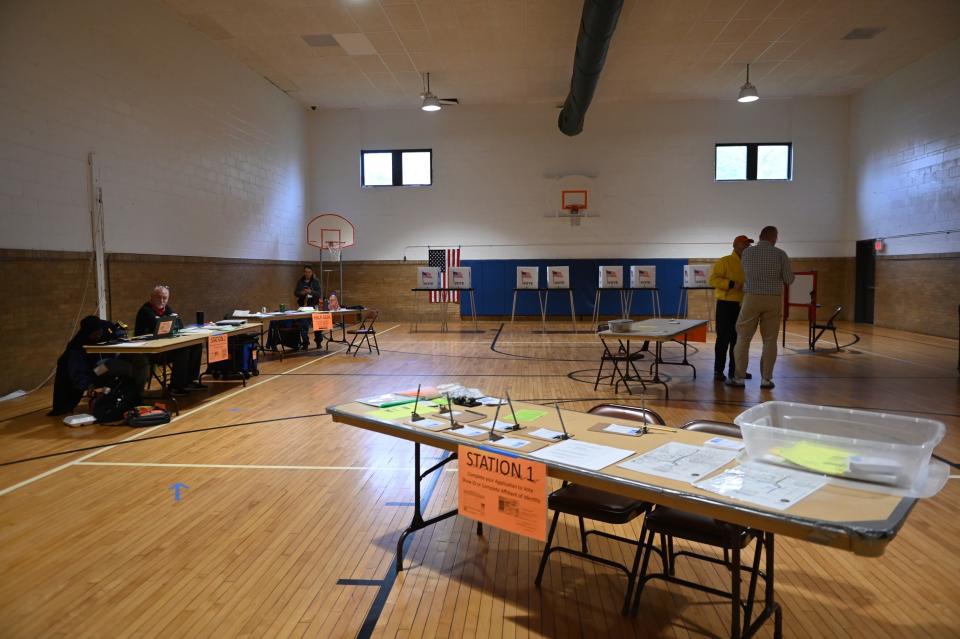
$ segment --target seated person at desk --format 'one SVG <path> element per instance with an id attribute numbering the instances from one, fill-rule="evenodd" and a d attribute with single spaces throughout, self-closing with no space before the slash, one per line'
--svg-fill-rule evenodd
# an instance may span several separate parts
<path id="1" fill-rule="evenodd" d="M 325 302 L 325 311 L 336 311 L 341 309 L 338 299 L 336 291 L 333 291 Z M 314 333 L 318 348 L 322 345 L 323 334 L 320 330 Z M 328 347 L 329 349 L 329 342 L 333 342 L 333 329 L 327 332 Z"/>
<path id="2" fill-rule="evenodd" d="M 203 348 L 200 343 L 168 352 L 168 356 L 172 366 L 172 373 L 169 387 L 171 395 L 184 395 L 189 390 L 203 389 L 207 387 L 198 382 Z M 134 331 L 134 336 L 152 335 L 158 317 L 177 315 L 168 302 L 170 294 L 168 287 L 159 284 L 153 290 L 149 301 L 144 304 L 137 313 Z M 135 378 L 141 388 L 146 385 L 150 374 L 150 366 L 146 357 L 139 357 L 135 364 Z M 182 326 L 182 322 L 177 318 L 177 327 Z"/>
<path id="3" fill-rule="evenodd" d="M 108 337 L 107 332 L 113 324 L 96 316 L 87 316 L 82 320 L 77 334 L 71 339 L 62 355 L 58 358 L 54 385 L 52 409 L 47 415 L 59 416 L 71 413 L 86 392 L 91 392 L 101 384 L 104 375 L 119 376 L 124 375 L 128 377 L 132 375 L 131 363 L 116 359 L 103 359 L 103 354 L 87 354 L 83 346 L 96 344 Z"/>
<path id="4" fill-rule="evenodd" d="M 305 265 L 303 271 L 303 276 L 297 281 L 294 293 L 299 307 L 315 307 L 321 304 L 321 292 L 320 283 L 310 265 Z M 309 350 L 309 339 L 308 334 L 312 321 L 308 319 L 303 319 L 298 322 L 300 329 L 300 350 Z M 316 346 L 319 350 L 321 344 L 321 337 L 319 332 L 315 332 L 314 337 Z"/>

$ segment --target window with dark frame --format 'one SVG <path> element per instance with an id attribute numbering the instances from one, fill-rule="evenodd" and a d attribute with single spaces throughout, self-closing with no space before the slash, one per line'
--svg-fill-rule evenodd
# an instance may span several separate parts
<path id="1" fill-rule="evenodd" d="M 792 181 L 792 143 L 725 143 L 715 145 L 715 181 Z"/>
<path id="2" fill-rule="evenodd" d="M 361 187 L 398 186 L 432 186 L 432 149 L 402 149 L 400 150 L 361 150 Z"/>

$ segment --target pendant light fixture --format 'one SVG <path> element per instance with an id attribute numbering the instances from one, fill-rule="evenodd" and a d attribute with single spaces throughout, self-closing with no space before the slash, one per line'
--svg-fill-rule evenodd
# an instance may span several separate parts
<path id="1" fill-rule="evenodd" d="M 423 74 L 424 82 L 424 90 L 421 96 L 422 101 L 421 110 L 430 112 L 441 110 L 441 105 L 439 100 L 436 95 L 431 92 L 430 87 L 429 73 Z"/>
<path id="2" fill-rule="evenodd" d="M 746 82 L 741 86 L 737 102 L 746 103 L 755 101 L 759 99 L 758 93 L 756 87 L 750 83 L 749 76 L 749 65 L 747 63 Z"/>

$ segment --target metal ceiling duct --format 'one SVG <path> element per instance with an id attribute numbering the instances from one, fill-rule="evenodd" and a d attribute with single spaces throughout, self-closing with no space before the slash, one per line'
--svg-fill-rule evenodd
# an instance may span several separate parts
<path id="1" fill-rule="evenodd" d="M 584 0 L 583 9 L 577 43 L 570 89 L 558 119 L 558 125 L 562 133 L 574 137 L 582 131 L 585 116 L 591 102 L 604 65 L 609 44 L 615 30 L 623 5 L 623 0 Z"/>

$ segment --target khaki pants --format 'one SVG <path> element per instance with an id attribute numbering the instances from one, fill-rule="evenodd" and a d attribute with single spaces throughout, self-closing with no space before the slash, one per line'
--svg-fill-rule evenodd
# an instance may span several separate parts
<path id="1" fill-rule="evenodd" d="M 747 369 L 750 343 L 759 325 L 763 343 L 761 361 L 761 378 L 771 380 L 777 355 L 777 341 L 782 315 L 782 297 L 778 295 L 760 295 L 747 293 L 744 297 L 737 322 L 737 339 L 734 356 L 736 364 L 736 378 L 744 379 Z"/>

